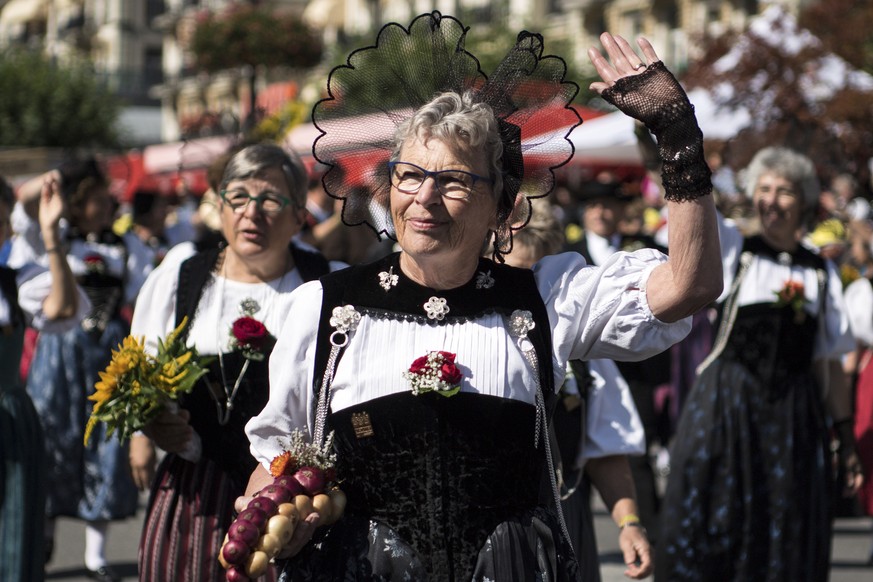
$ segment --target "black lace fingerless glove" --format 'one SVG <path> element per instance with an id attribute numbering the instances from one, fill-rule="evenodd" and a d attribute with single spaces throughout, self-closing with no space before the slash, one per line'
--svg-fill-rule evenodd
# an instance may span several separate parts
<path id="1" fill-rule="evenodd" d="M 672 201 L 689 201 L 711 193 L 710 170 L 705 160 L 703 150 L 703 137 L 694 114 L 694 108 L 680 84 L 661 61 L 655 61 L 642 74 L 623 77 L 601 94 L 603 98 L 617 107 L 624 113 L 644 123 L 658 141 L 658 150 L 662 163 L 662 179 L 666 199 Z"/>

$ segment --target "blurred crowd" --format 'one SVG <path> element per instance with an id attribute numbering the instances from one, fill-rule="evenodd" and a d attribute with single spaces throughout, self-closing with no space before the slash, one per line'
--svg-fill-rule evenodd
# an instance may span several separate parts
<path id="1" fill-rule="evenodd" d="M 127 332 L 139 289 L 155 266 L 226 244 L 220 217 L 222 176 L 237 148 L 216 160 L 208 172 L 210 189 L 198 197 L 187 193 L 177 196 L 142 190 L 123 203 L 109 195 L 108 180 L 95 160 L 73 162 L 19 186 L 14 193 L 6 184 L 0 222 L 8 221 L 0 254 L 0 263 L 20 270 L 33 263 L 46 265 L 51 252 L 37 214 L 49 180 L 55 180 L 67 212 L 59 222 L 66 245 L 81 240 L 90 249 L 81 266 L 70 260 L 78 284 L 86 284 L 90 302 L 106 309 L 83 318 L 76 341 L 93 341 L 94 362 L 104 361 Z M 560 434 L 563 484 L 567 512 L 582 512 L 593 484 L 612 508 L 620 499 L 631 499 L 653 547 L 662 542 L 659 520 L 664 514 L 664 486 L 676 469 L 671 451 L 683 411 L 702 365 L 713 351 L 724 309 L 720 303 L 695 314 L 691 334 L 667 352 L 643 362 L 591 363 L 569 370 L 563 401 L 571 412 L 581 397 L 590 411 L 585 443 L 580 445 L 577 425 L 569 436 Z M 52 332 L 29 326 L 19 364 L 21 385 L 26 385 L 41 420 L 49 459 L 45 476 L 48 524 L 37 534 L 45 541 L 45 555 L 39 554 L 36 561 L 51 559 L 54 518 L 63 514 L 81 518 L 87 523 L 85 566 L 111 580 L 103 547 L 110 521 L 132 516 L 136 507 L 136 486 L 148 488 L 151 472 L 142 473 L 153 452 L 117 443 L 111 448 L 100 435 L 83 472 L 107 473 L 106 489 L 76 496 L 66 484 L 78 478 L 73 470 L 56 470 L 81 452 L 81 423 L 90 406 L 87 401 L 99 364 L 84 376 L 60 375 L 56 365 L 40 367 L 34 347 L 41 341 L 46 359 L 65 358 L 62 342 L 50 353 L 45 346 Z M 605 169 L 590 179 L 562 180 L 548 198 L 535 201 L 530 222 L 519 233 L 508 263 L 533 268 L 540 257 L 561 252 L 580 252 L 590 264 L 601 265 L 612 253 L 650 248 L 666 251 L 669 220 L 664 208 L 656 163 L 630 179 Z M 841 291 L 873 278 L 873 209 L 870 201 L 871 187 L 847 172 L 823 181 L 814 210 L 804 215 L 802 246 L 830 263 L 839 274 Z M 369 228 L 348 228 L 341 219 L 342 204 L 326 194 L 318 175 L 310 175 L 305 200 L 305 219 L 294 239 L 304 248 L 317 249 L 329 261 L 355 265 L 376 260 L 395 250 L 391 238 L 379 240 Z M 873 514 L 873 395 L 863 379 L 871 359 L 873 340 L 854 328 L 853 349 L 840 355 L 841 373 L 853 392 L 851 426 L 859 457 L 866 468 L 864 485 L 848 492 L 836 486 L 831 497 L 837 515 Z M 762 218 L 744 170 L 734 171 L 714 152 L 709 158 L 717 206 L 725 222 L 747 238 L 761 232 Z M 873 328 L 873 303 L 849 302 L 842 306 L 849 320 L 867 320 Z M 621 430 L 597 429 L 597 418 L 612 407 L 624 412 Z M 835 460 L 846 433 L 836 425 L 847 420 L 830 414 L 827 423 Z M 619 386 L 622 402 L 610 404 L 594 394 L 598 386 Z M 66 424 L 57 419 L 75 406 L 80 421 Z M 634 486 L 624 488 L 619 477 L 629 472 Z M 596 557 L 596 549 L 576 547 L 579 553 Z M 64 441 L 76 441 L 75 451 L 67 451 Z M 371 213 L 388 213 L 386 208 L 373 206 Z M 833 460 L 838 474 L 847 467 Z M 38 371 L 51 369 L 56 378 Z"/>

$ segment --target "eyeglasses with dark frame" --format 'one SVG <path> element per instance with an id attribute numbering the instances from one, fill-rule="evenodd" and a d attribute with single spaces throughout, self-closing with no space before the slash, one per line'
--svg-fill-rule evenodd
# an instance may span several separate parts
<path id="1" fill-rule="evenodd" d="M 223 201 L 228 204 L 234 213 L 238 214 L 242 214 L 251 202 L 254 201 L 258 209 L 265 214 L 270 215 L 274 215 L 279 213 L 292 203 L 291 200 L 277 193 L 269 191 L 262 192 L 257 196 L 253 196 L 245 190 L 241 188 L 236 188 L 229 190 L 222 190 L 219 195 Z"/>
<path id="2" fill-rule="evenodd" d="M 416 194 L 427 178 L 433 178 L 438 192 L 445 198 L 456 200 L 468 200 L 471 193 L 477 182 L 492 183 L 491 179 L 461 170 L 448 170 L 430 171 L 411 163 L 400 161 L 393 161 L 388 163 L 391 184 L 399 191 L 406 194 Z"/>

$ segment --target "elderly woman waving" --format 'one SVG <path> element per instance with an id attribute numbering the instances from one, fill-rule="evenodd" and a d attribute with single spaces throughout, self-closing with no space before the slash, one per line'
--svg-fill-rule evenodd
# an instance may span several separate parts
<path id="1" fill-rule="evenodd" d="M 319 527 L 319 513 L 311 513 L 296 529 L 285 554 L 293 554 L 281 574 L 287 580 L 340 580 L 350 573 L 370 579 L 475 580 L 578 580 L 578 571 L 556 503 L 546 432 L 548 411 L 569 359 L 643 358 L 666 348 L 686 335 L 690 322 L 682 319 L 719 295 L 721 284 L 717 231 L 697 126 L 687 97 L 647 43 L 642 43 L 646 65 L 623 40 L 604 34 L 603 41 L 611 63 L 597 53 L 593 59 L 604 80 L 592 87 L 651 125 L 665 151 L 675 251 L 669 259 L 654 250 L 620 253 L 602 267 L 590 267 L 575 253 L 544 258 L 531 272 L 479 257 L 492 238 L 497 259 L 511 247 L 511 229 L 530 208 L 518 189 L 544 196 L 553 186 L 552 168 L 566 162 L 573 151 L 563 134 L 537 142 L 536 152 L 550 162 L 545 169 L 529 164 L 524 137 L 544 106 L 579 122 L 567 105 L 576 88 L 565 82 L 562 60 L 542 55 L 542 37 L 526 32 L 487 82 L 463 47 L 464 27 L 456 20 L 433 12 L 415 19 L 408 30 L 393 23 L 382 29 L 376 46 L 360 52 L 331 74 L 330 93 L 340 95 L 316 106 L 314 119 L 324 133 L 314 146 L 316 157 L 332 166 L 346 162 L 345 172 L 328 171 L 324 181 L 329 193 L 344 200 L 343 220 L 358 225 L 361 211 L 377 205 L 390 208 L 390 215 L 367 223 L 395 237 L 401 250 L 376 263 L 343 270 L 297 289 L 270 363 L 270 399 L 262 413 L 245 427 L 259 463 L 246 490 L 252 495 L 270 482 L 270 460 L 282 453 L 282 441 L 297 428 L 318 442 L 331 430 L 339 478 L 349 501 L 344 517 L 329 527 Z M 378 133 L 380 107 L 394 127 L 384 172 L 354 173 L 340 147 L 355 138 L 336 110 L 353 107 L 374 114 L 368 131 Z M 345 86 L 392 88 L 369 105 L 352 101 Z M 433 68 L 425 73 L 406 64 L 410 51 L 423 51 Z M 366 194 L 346 183 L 361 176 L 370 182 Z"/>

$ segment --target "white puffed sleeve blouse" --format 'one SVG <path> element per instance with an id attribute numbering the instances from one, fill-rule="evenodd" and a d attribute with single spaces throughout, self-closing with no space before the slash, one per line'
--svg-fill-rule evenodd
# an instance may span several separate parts
<path id="1" fill-rule="evenodd" d="M 668 325 L 653 316 L 646 300 L 646 284 L 653 269 L 667 259 L 658 251 L 643 249 L 632 253 L 618 252 L 600 267 L 587 266 L 581 256 L 573 252 L 543 258 L 534 268 L 535 281 L 546 308 L 552 335 L 552 362 L 556 387 L 561 385 L 568 360 L 593 359 L 641 360 L 660 352 L 685 337 L 690 330 L 690 317 Z M 440 325 L 429 325 L 407 320 L 363 315 L 340 361 L 333 381 L 331 405 L 334 411 L 411 388 L 402 375 L 416 358 L 436 349 L 456 353 L 456 363 L 463 374 L 462 391 L 534 403 L 537 381 L 534 373 L 499 314 L 487 314 L 477 318 Z M 287 435 L 296 427 L 311 435 L 315 404 L 312 386 L 317 334 L 322 301 L 321 283 L 309 282 L 293 293 L 286 323 L 281 328 L 270 361 L 270 400 L 260 415 L 250 420 L 246 428 L 253 455 L 265 465 L 280 452 Z"/>

